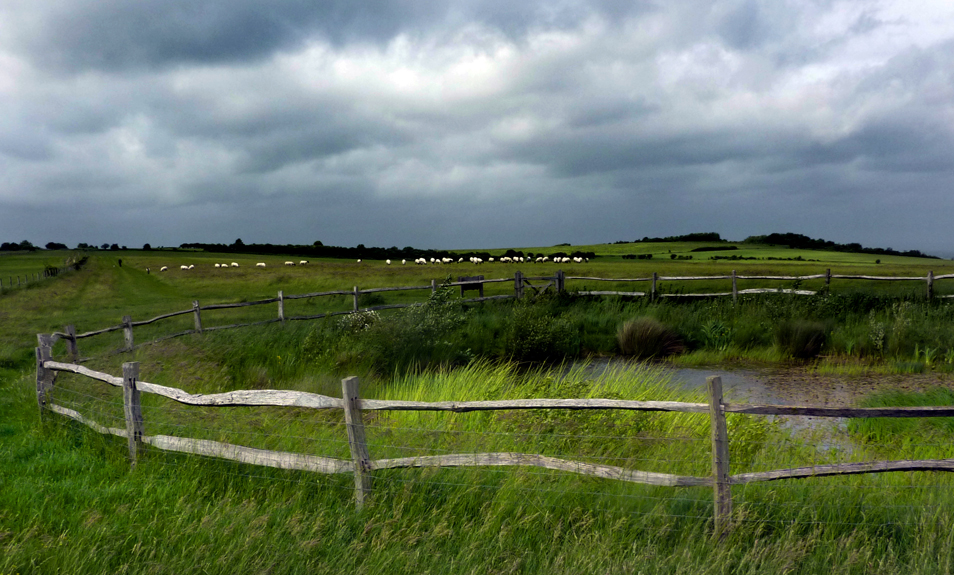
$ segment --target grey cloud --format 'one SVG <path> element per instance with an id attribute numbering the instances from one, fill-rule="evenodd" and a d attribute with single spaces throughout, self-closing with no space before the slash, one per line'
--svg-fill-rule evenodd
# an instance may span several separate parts
<path id="1" fill-rule="evenodd" d="M 274 0 L 265 3 L 255 0 L 148 0 L 129 2 L 122 0 L 38 0 L 11 11 L 14 42 L 30 54 L 31 59 L 48 68 L 76 71 L 91 69 L 111 71 L 162 68 L 183 64 L 216 64 L 264 59 L 278 51 L 290 51 L 317 37 L 338 46 L 353 43 L 384 44 L 402 32 L 416 36 L 441 33 L 475 22 L 498 30 L 517 40 L 530 30 L 542 28 L 575 28 L 588 14 L 600 14 L 615 21 L 627 14 L 639 13 L 651 6 L 647 3 L 606 0 L 592 4 L 581 0 L 559 2 L 494 0 L 419 2 L 408 0 L 379 0 L 368 2 L 337 0 L 315 3 L 298 0 Z"/>

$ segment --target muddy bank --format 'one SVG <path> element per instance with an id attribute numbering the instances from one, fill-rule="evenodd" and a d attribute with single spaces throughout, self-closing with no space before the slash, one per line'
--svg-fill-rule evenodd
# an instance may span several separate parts
<path id="1" fill-rule="evenodd" d="M 673 381 L 690 388 L 705 389 L 705 379 L 709 374 L 722 376 L 726 400 L 739 402 L 793 405 L 847 406 L 856 405 L 861 398 L 880 392 L 893 390 L 924 391 L 941 386 L 954 389 L 954 377 L 945 373 L 905 374 L 875 374 L 847 376 L 811 373 L 807 368 L 787 367 L 756 370 L 735 370 L 673 369 Z"/>
<path id="2" fill-rule="evenodd" d="M 670 377 L 672 385 L 681 389 L 696 390 L 705 393 L 707 376 L 717 375 L 722 378 L 725 399 L 730 402 L 789 405 L 854 406 L 862 398 L 875 393 L 892 390 L 923 391 L 941 386 L 954 389 L 954 375 L 947 373 L 838 375 L 812 373 L 807 367 L 780 367 L 727 369 L 726 368 L 663 368 Z M 591 361 L 589 366 L 595 376 L 621 362 L 628 361 L 613 358 Z"/>

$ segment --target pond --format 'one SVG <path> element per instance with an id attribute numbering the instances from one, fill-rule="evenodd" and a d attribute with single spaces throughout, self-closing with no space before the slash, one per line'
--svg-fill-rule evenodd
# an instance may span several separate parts
<path id="1" fill-rule="evenodd" d="M 662 367 L 663 373 L 669 376 L 668 382 L 673 388 L 698 391 L 703 399 L 706 394 L 706 378 L 712 376 L 721 376 L 724 400 L 730 403 L 740 403 L 840 407 L 856 406 L 860 400 L 875 393 L 893 390 L 922 391 L 939 386 L 954 388 L 954 379 L 950 374 L 936 373 L 914 374 L 869 374 L 848 376 L 812 373 L 807 367 L 775 367 L 728 369 L 720 367 L 690 368 Z M 850 451 L 851 447 L 845 445 L 843 437 L 847 426 L 847 418 L 828 418 L 805 416 L 781 416 L 776 418 L 786 430 L 811 432 L 815 436 L 819 448 L 823 450 L 837 445 Z M 632 361 L 618 358 L 590 360 L 588 368 L 595 378 L 605 371 L 621 364 L 631 365 Z M 835 440 L 834 436 L 842 436 L 842 440 Z M 818 440 L 819 435 L 828 436 Z"/>

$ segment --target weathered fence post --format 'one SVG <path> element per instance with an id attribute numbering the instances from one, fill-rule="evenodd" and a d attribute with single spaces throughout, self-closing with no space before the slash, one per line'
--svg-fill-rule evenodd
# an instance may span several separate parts
<path id="1" fill-rule="evenodd" d="M 933 298 L 933 292 L 934 276 L 933 270 L 928 272 L 927 277 L 927 298 L 930 302 Z"/>
<path id="2" fill-rule="evenodd" d="M 732 270 L 731 278 L 732 280 L 732 291 L 733 303 L 734 307 L 737 303 L 738 295 L 737 283 L 736 270 Z"/>
<path id="3" fill-rule="evenodd" d="M 198 301 L 194 299 L 193 304 L 194 328 L 196 333 L 202 333 L 203 329 L 202 324 L 200 310 L 200 305 Z"/>
<path id="4" fill-rule="evenodd" d="M 127 315 L 122 317 L 122 322 L 124 334 L 124 351 L 130 351 L 134 348 L 134 343 L 131 316 Z"/>
<path id="5" fill-rule="evenodd" d="M 70 356 L 72 362 L 77 362 L 79 358 L 75 327 L 73 324 L 65 326 L 65 330 L 67 334 L 67 343 Z"/>
<path id="6" fill-rule="evenodd" d="M 653 272 L 652 277 L 651 289 L 650 294 L 650 302 L 654 302 L 656 298 L 658 276 L 657 272 Z"/>
<path id="7" fill-rule="evenodd" d="M 359 378 L 352 376 L 342 380 L 342 391 L 344 403 L 344 412 L 348 438 L 354 469 L 355 500 L 357 508 L 362 508 L 371 489 L 371 471 L 370 460 L 360 406 L 359 389 Z"/>
<path id="8" fill-rule="evenodd" d="M 723 403 L 722 383 L 720 376 L 711 376 L 706 379 L 709 398 L 712 453 L 712 469 L 714 493 L 714 537 L 720 542 L 724 541 L 728 533 L 732 509 L 731 488 L 729 480 L 729 458 L 727 429 Z"/>
<path id="9" fill-rule="evenodd" d="M 524 288 L 523 283 L 523 275 L 521 271 L 516 271 L 515 274 L 515 283 L 514 281 L 515 297 L 522 300 Z"/>
<path id="10" fill-rule="evenodd" d="M 44 415 L 44 411 L 49 400 L 49 394 L 53 387 L 53 380 L 55 372 L 44 367 L 43 362 L 53 359 L 51 349 L 53 343 L 52 336 L 45 334 L 37 334 L 38 346 L 36 349 L 36 384 L 37 398 L 41 419 Z"/>
<path id="11" fill-rule="evenodd" d="M 556 288 L 557 293 L 562 293 L 565 289 L 565 272 L 561 270 L 557 270 L 555 278 Z"/>
<path id="12" fill-rule="evenodd" d="M 144 429 L 140 398 L 140 393 L 137 387 L 137 383 L 139 375 L 139 362 L 125 362 L 123 366 L 123 393 L 124 413 L 128 443 L 130 461 L 132 466 L 136 465 L 139 451 L 142 446 L 142 438 L 144 434 Z"/>
<path id="13" fill-rule="evenodd" d="M 436 281 L 437 280 L 433 279 L 431 281 L 431 289 L 432 295 L 436 293 L 437 288 Z"/>
<path id="14" fill-rule="evenodd" d="M 826 276 L 825 283 L 826 289 L 830 289 L 831 277 L 831 270 L 829 267 L 826 271 Z"/>
<path id="15" fill-rule="evenodd" d="M 359 296 L 360 292 L 357 286 L 354 286 L 353 291 L 353 312 L 357 312 L 359 308 Z"/>
<path id="16" fill-rule="evenodd" d="M 283 290 L 278 290 L 278 317 L 281 323 L 284 325 L 285 321 L 284 311 L 284 307 Z"/>

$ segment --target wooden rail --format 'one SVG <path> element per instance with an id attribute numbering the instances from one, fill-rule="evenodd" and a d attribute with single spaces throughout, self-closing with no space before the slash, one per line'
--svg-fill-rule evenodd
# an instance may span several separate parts
<path id="1" fill-rule="evenodd" d="M 726 414 L 869 418 L 874 417 L 954 417 L 954 406 L 854 408 L 846 407 L 731 404 L 723 401 L 720 377 L 707 378 L 709 403 L 604 399 L 533 399 L 427 402 L 366 399 L 360 397 L 358 378 L 350 377 L 343 380 L 341 398 L 289 390 L 242 390 L 213 394 L 191 394 L 179 389 L 139 380 L 139 363 L 123 363 L 123 377 L 95 371 L 80 365 L 50 360 L 53 337 L 43 334 L 38 337 L 36 383 L 40 413 L 51 412 L 73 419 L 101 433 L 127 438 L 130 462 L 134 465 L 144 444 L 158 449 L 203 455 L 270 467 L 328 473 L 353 473 L 355 477 L 355 502 L 360 507 L 368 499 L 374 470 L 402 468 L 524 466 L 551 469 L 589 476 L 650 485 L 678 487 L 712 486 L 714 491 L 714 536 L 721 541 L 728 533 L 732 511 L 731 487 L 748 483 L 840 475 L 910 471 L 954 471 L 954 459 L 878 461 L 823 465 L 730 475 Z M 685 476 L 561 459 L 538 454 L 506 452 L 451 454 L 373 460 L 369 453 L 362 415 L 363 411 L 442 411 L 460 413 L 477 411 L 553 409 L 582 410 L 606 409 L 709 414 L 712 431 L 712 474 L 708 476 Z M 146 434 L 139 397 L 144 393 L 158 395 L 185 405 L 224 407 L 295 407 L 311 409 L 342 409 L 345 413 L 346 427 L 352 458 L 348 460 L 260 449 L 208 440 Z M 123 389 L 125 428 L 109 428 L 69 408 L 52 403 L 56 372 L 73 373 Z"/>
<path id="2" fill-rule="evenodd" d="M 936 280 L 954 278 L 954 274 L 934 275 L 930 271 L 925 277 L 913 276 L 877 276 L 834 274 L 828 269 L 825 273 L 796 276 L 762 275 L 738 275 L 734 270 L 728 275 L 702 276 L 661 276 L 654 272 L 652 276 L 640 278 L 606 278 L 587 276 L 568 276 L 560 269 L 552 276 L 526 276 L 517 270 L 513 278 L 496 278 L 486 279 L 482 276 L 462 277 L 456 282 L 448 282 L 446 286 L 460 286 L 462 296 L 466 290 L 478 290 L 478 297 L 460 300 L 469 303 L 506 299 L 522 298 L 526 295 L 537 295 L 550 290 L 558 292 L 566 291 L 566 281 L 621 282 L 650 282 L 649 291 L 590 290 L 575 290 L 576 294 L 584 296 L 610 296 L 664 298 L 702 298 L 731 296 L 735 302 L 740 295 L 770 294 L 813 295 L 819 293 L 814 290 L 782 288 L 761 288 L 739 289 L 737 282 L 743 280 L 799 281 L 821 279 L 829 286 L 832 279 L 888 281 L 926 281 L 928 298 L 954 298 L 954 295 L 935 296 L 933 287 Z M 201 305 L 196 301 L 191 309 L 162 314 L 147 320 L 134 321 L 126 316 L 122 324 L 77 334 L 74 325 L 65 326 L 64 332 L 53 332 L 53 338 L 66 340 L 70 348 L 71 358 L 75 361 L 79 359 L 77 340 L 121 330 L 124 330 L 124 346 L 116 352 L 124 352 L 135 348 L 132 328 L 191 313 L 194 317 L 195 328 L 159 338 L 139 345 L 146 345 L 189 334 L 253 326 L 279 322 L 312 320 L 353 313 L 420 306 L 421 302 L 379 305 L 359 307 L 360 295 L 387 292 L 437 290 L 436 280 L 429 285 L 407 286 L 343 290 L 285 295 L 279 290 L 278 297 L 246 302 Z M 240 308 L 278 303 L 278 311 L 276 319 L 208 327 L 203 328 L 201 312 L 206 311 Z M 309 315 L 285 316 L 285 301 L 347 294 L 353 298 L 352 309 Z M 659 282 L 698 281 L 704 280 L 731 280 L 731 291 L 699 293 L 663 293 L 659 291 Z M 484 284 L 514 282 L 514 295 L 483 296 Z"/>

